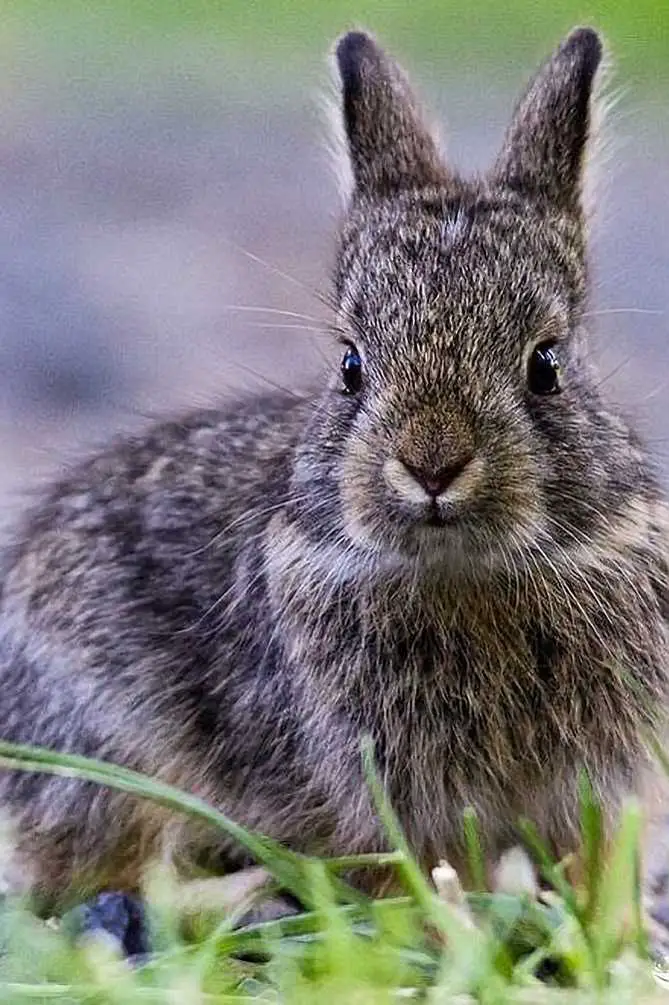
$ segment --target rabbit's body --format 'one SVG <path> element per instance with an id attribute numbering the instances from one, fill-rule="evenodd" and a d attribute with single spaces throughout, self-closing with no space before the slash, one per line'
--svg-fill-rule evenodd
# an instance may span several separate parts
<path id="1" fill-rule="evenodd" d="M 669 690 L 667 639 L 668 590 L 666 506 L 642 447 L 620 418 L 606 408 L 582 352 L 586 277 L 579 183 L 590 87 L 600 54 L 594 32 L 574 32 L 541 72 L 514 119 L 502 155 L 488 179 L 466 184 L 444 169 L 399 71 L 364 34 L 347 35 L 338 50 L 355 190 L 342 232 L 335 276 L 339 331 L 348 345 L 341 375 L 315 396 L 264 395 L 158 427 L 77 467 L 26 520 L 20 541 L 7 556 L 0 624 L 0 734 L 5 738 L 94 755 L 148 772 L 205 795 L 235 819 L 301 849 L 343 854 L 381 848 L 385 842 L 363 779 L 359 741 L 369 734 L 387 790 L 416 855 L 427 867 L 443 856 L 459 860 L 463 809 L 476 809 L 491 857 L 515 841 L 518 817 L 529 816 L 559 853 L 577 844 L 579 774 L 586 768 L 611 820 L 624 794 L 637 790 L 647 764 L 646 735 L 658 728 Z M 52 897 L 64 890 L 136 885 L 142 865 L 175 833 L 163 810 L 74 781 L 6 773 L 0 780 L 0 794 L 17 822 L 21 849 L 35 890 Z M 239 862 L 236 849 L 211 846 L 212 836 L 187 824 L 177 840 Z"/>

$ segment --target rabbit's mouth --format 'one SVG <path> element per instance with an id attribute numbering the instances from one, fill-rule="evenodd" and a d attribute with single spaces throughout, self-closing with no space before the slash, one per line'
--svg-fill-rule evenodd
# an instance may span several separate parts
<path id="1" fill-rule="evenodd" d="M 532 548 L 534 537 L 543 535 L 544 511 L 537 475 L 532 458 L 528 456 L 520 477 L 516 468 L 511 476 L 505 478 L 505 469 L 482 450 L 455 469 L 424 471 L 393 455 L 372 461 L 367 452 L 361 449 L 360 454 L 349 454 L 341 472 L 339 494 L 346 540 L 364 555 L 383 566 L 406 567 L 413 573 L 416 563 L 447 569 L 452 573 L 476 567 L 490 569 L 498 561 L 522 561 L 522 553 Z M 331 535 L 331 522 L 323 528 Z"/>
<path id="2" fill-rule="evenodd" d="M 450 519 L 441 511 L 437 502 L 434 499 L 430 504 L 428 509 L 421 522 L 424 526 L 434 528 L 443 528 L 452 523 L 452 519 Z"/>
<path id="3" fill-rule="evenodd" d="M 533 547 L 535 538 L 545 538 L 544 519 L 536 499 L 524 505 L 515 505 L 511 494 L 482 492 L 474 496 L 460 499 L 444 497 L 411 504 L 404 500 L 389 500 L 388 516 L 393 513 L 392 523 L 387 518 L 386 527 L 393 526 L 388 541 L 400 560 L 412 562 L 417 558 L 427 565 L 447 566 L 453 572 L 461 568 L 470 569 L 473 563 L 488 569 L 496 564 L 497 559 L 503 563 L 513 556 L 515 561 L 521 561 L 522 554 Z"/>

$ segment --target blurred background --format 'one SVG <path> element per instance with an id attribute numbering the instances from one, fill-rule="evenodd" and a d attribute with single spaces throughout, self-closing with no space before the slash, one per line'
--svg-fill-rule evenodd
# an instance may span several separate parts
<path id="1" fill-rule="evenodd" d="M 0 36 L 0 517 L 21 506 L 26 488 L 116 430 L 132 430 L 151 416 L 184 406 L 210 404 L 230 388 L 263 381 L 300 385 L 336 356 L 321 329 L 328 315 L 317 296 L 327 289 L 333 224 L 340 206 L 327 154 L 321 100 L 329 82 L 326 55 L 334 36 L 351 26 L 367 26 L 403 62 L 442 121 L 452 159 L 464 168 L 481 168 L 495 151 L 516 96 L 537 64 L 575 23 L 592 23 L 606 34 L 615 56 L 617 101 L 595 235 L 595 342 L 604 380 L 647 432 L 666 476 L 669 472 L 669 281 L 669 4 L 664 0 L 503 0 L 356 0 L 114 0 L 3 0 Z"/>

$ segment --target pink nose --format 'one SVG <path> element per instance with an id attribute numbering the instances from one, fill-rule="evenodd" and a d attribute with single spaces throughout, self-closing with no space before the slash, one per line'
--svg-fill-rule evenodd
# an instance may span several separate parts
<path id="1" fill-rule="evenodd" d="M 465 469 L 471 460 L 470 455 L 457 460 L 450 464 L 438 469 L 416 466 L 401 458 L 402 463 L 412 476 L 423 488 L 427 494 L 435 498 L 444 492 Z"/>

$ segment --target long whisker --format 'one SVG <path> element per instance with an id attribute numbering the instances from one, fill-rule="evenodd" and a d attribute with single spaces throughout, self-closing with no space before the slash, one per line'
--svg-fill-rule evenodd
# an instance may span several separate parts
<path id="1" fill-rule="evenodd" d="M 554 517 L 549 517 L 550 522 L 576 544 L 581 547 L 586 547 L 591 546 L 591 542 L 587 534 L 577 528 L 569 527 Z M 625 579 L 632 591 L 636 592 L 637 588 L 634 581 L 631 576 L 630 572 L 625 568 L 620 561 L 613 561 L 613 566 L 621 577 Z"/>
<path id="2" fill-rule="evenodd" d="M 318 324 L 323 323 L 319 319 L 308 314 L 265 306 L 243 305 L 228 304 L 224 306 L 223 310 L 230 311 L 256 313 L 262 313 L 308 321 Z"/>
<path id="3" fill-rule="evenodd" d="M 659 394 L 663 394 L 666 390 L 668 381 L 667 378 L 658 383 L 646 393 L 644 395 L 641 400 L 641 404 L 644 404 L 655 399 Z"/>
<path id="4" fill-rule="evenodd" d="M 296 400 L 301 400 L 307 396 L 298 391 L 287 387 L 273 380 L 266 375 L 234 359 L 231 363 L 232 366 L 248 374 L 256 379 L 261 381 L 274 389 L 285 393 Z"/>
<path id="5" fill-rule="evenodd" d="M 287 493 L 283 498 L 269 506 L 259 510 L 252 509 L 241 514 L 216 532 L 212 538 L 205 544 L 191 552 L 188 557 L 192 558 L 202 554 L 221 540 L 227 534 L 233 529 L 238 527 L 248 521 L 255 521 L 271 514 L 277 510 L 283 508 L 290 499 L 294 497 Z"/>
<path id="6" fill-rule="evenodd" d="M 555 583 L 558 584 L 563 594 L 571 603 L 571 608 L 577 610 L 592 634 L 593 638 L 597 640 L 604 650 L 611 651 L 609 647 L 576 594 L 567 583 L 567 581 L 554 562 L 538 541 L 534 543 L 546 566 L 552 573 Z M 597 601 L 596 595 L 579 568 L 566 550 L 558 546 L 557 550 L 559 555 L 566 563 L 577 581 L 581 583 Z"/>
<path id="7" fill-rule="evenodd" d="M 313 291 L 298 279 L 282 270 L 278 267 L 240 245 L 228 236 L 222 236 L 221 240 L 230 245 L 240 254 L 287 282 L 293 285 L 309 295 L 313 296 Z"/>
<path id="8" fill-rule="evenodd" d="M 293 276 L 285 272 L 273 264 L 238 244 L 228 236 L 223 236 L 219 238 L 233 248 L 237 252 L 265 269 L 269 272 L 298 288 L 317 302 L 331 309 L 335 306 L 331 297 L 314 290 Z"/>
<path id="9" fill-rule="evenodd" d="M 307 497 L 294 496 L 288 495 L 277 503 L 258 511 L 253 511 L 242 514 L 223 528 L 203 547 L 192 553 L 194 555 L 201 553 L 234 528 L 238 529 L 246 522 L 261 520 L 282 509 L 288 501 L 299 502 Z M 205 622 L 209 621 L 214 613 L 224 605 L 236 588 L 236 584 L 232 583 L 196 620 L 185 628 L 178 630 L 177 634 L 188 634 L 199 629 Z M 324 536 L 320 542 L 326 548 L 331 542 L 341 544 L 338 528 L 334 530 Z M 264 575 L 265 571 L 262 567 L 249 583 L 245 584 L 245 597 L 239 599 L 236 603 L 241 603 L 255 584 Z M 266 530 L 264 524 L 256 534 L 249 536 L 248 540 L 260 539 Z M 234 603 L 228 610 L 228 614 L 235 610 Z M 327 505 L 324 501 L 320 508 L 325 509 Z M 332 570 L 326 580 L 335 572 Z M 316 505 L 315 512 L 320 506 Z"/>
<path id="10" fill-rule="evenodd" d="M 665 312 L 659 309 L 653 309 L 633 307 L 619 307 L 617 308 L 607 308 L 584 312 L 582 317 L 586 318 L 610 315 L 625 314 L 647 315 L 662 316 Z"/>
<path id="11" fill-rule="evenodd" d="M 623 359 L 597 382 L 595 386 L 598 388 L 602 387 L 606 382 L 612 379 L 632 361 L 633 357 L 634 356 L 630 355 Z"/>
<path id="12" fill-rule="evenodd" d="M 330 330 L 330 326 L 324 324 L 319 326 L 297 323 L 258 322 L 250 321 L 246 323 L 246 327 L 254 328 L 278 330 L 286 329 L 291 330 L 301 330 L 324 334 Z"/>

